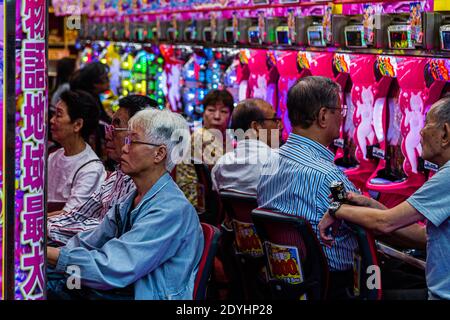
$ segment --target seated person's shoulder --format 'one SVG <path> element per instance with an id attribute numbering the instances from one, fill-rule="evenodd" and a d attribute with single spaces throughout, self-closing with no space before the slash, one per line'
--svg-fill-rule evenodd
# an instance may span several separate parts
<path id="1" fill-rule="evenodd" d="M 159 194 L 159 199 L 155 202 L 160 210 L 164 210 L 169 212 L 175 215 L 184 215 L 192 213 L 196 213 L 195 209 L 186 197 L 182 190 L 177 186 L 175 182 L 171 181 L 166 187 L 163 192 Z"/>

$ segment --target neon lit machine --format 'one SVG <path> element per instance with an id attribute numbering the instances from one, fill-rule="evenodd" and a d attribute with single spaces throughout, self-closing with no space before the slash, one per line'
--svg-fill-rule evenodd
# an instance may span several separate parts
<path id="1" fill-rule="evenodd" d="M 428 2 L 406 2 L 394 3 L 390 5 L 384 4 L 385 13 L 389 14 L 390 20 L 390 24 L 388 27 L 388 38 L 389 48 L 395 50 L 433 49 L 437 49 L 439 45 L 439 39 L 438 34 L 440 25 L 441 15 L 437 12 L 432 12 L 433 9 Z"/>
<path id="2" fill-rule="evenodd" d="M 348 65 L 352 85 L 350 92 L 346 94 L 347 115 L 342 125 L 340 143 L 334 143 L 339 147 L 336 156 L 335 162 L 346 174 L 355 185 L 363 191 L 365 191 L 366 182 L 370 175 L 375 171 L 378 162 L 378 158 L 369 156 L 368 149 L 376 144 L 383 143 L 384 139 L 380 133 L 382 124 L 385 118 L 384 109 L 392 80 L 392 77 L 376 77 L 374 69 L 376 60 L 376 55 L 344 55 L 336 54 L 335 58 L 336 68 L 340 68 L 344 63 Z"/>
<path id="3" fill-rule="evenodd" d="M 4 63 L 3 59 L 0 62 L 0 116 L 2 120 L 1 130 L 0 137 L 0 150 L 2 150 L 2 159 L 0 159 L 0 249 L 0 264 L 1 268 L 0 273 L 0 300 L 3 300 L 3 248 L 4 239 L 3 224 L 4 219 L 3 216 L 4 212 L 3 211 L 4 196 L 3 195 L 3 149 L 3 130 L 4 126 L 3 117 L 4 112 L 3 99 L 3 94 L 4 86 L 3 79 Z M 4 26 L 3 22 L 0 26 L 0 54 L 3 58 L 4 49 Z M 4 22 L 4 11 L 3 0 L 0 0 L 0 20 Z"/>
<path id="4" fill-rule="evenodd" d="M 278 88 L 278 106 L 277 115 L 282 119 L 283 123 L 283 139 L 286 140 L 291 130 L 291 126 L 288 118 L 287 105 L 287 95 L 288 91 L 295 83 L 300 77 L 300 75 L 297 66 L 297 60 L 298 52 L 293 52 L 288 51 L 285 53 L 280 55 L 279 59 L 277 61 L 277 68 L 279 73 Z"/>
<path id="5" fill-rule="evenodd" d="M 165 15 L 158 15 L 156 18 L 156 37 L 155 41 L 165 41 L 169 40 L 168 37 L 168 32 L 167 32 L 170 26 L 170 22 L 169 18 Z"/>
<path id="6" fill-rule="evenodd" d="M 0 256 L 1 267 L 0 276 L 0 299 L 11 300 L 41 300 L 46 298 L 45 233 L 46 204 L 44 200 L 47 189 L 45 168 L 47 141 L 48 89 L 47 32 L 47 2 L 42 0 L 35 1 L 0 1 L 0 51 L 2 55 L 0 85 L 1 139 L 2 160 L 0 160 L 0 199 L 1 203 L 0 216 L 1 243 Z"/>
<path id="7" fill-rule="evenodd" d="M 257 49 L 250 50 L 250 58 L 248 63 L 249 73 L 250 74 L 248 82 L 248 97 L 253 98 L 259 98 L 264 100 L 271 104 L 275 110 L 277 110 L 278 100 L 277 91 L 277 87 L 279 75 L 276 66 L 275 52 Z"/>
<path id="8" fill-rule="evenodd" d="M 207 44 L 219 43 L 223 43 L 224 39 L 224 34 L 225 28 L 227 24 L 227 20 L 221 15 L 223 14 L 214 12 L 209 14 L 209 19 L 206 24 L 202 31 L 202 38 L 204 43 Z"/>
<path id="9" fill-rule="evenodd" d="M 376 171 L 367 182 L 367 188 L 371 191 L 371 195 L 377 198 L 388 207 L 392 207 L 405 200 L 425 182 L 427 177 L 426 170 L 436 170 L 432 163 L 424 162 L 421 158 L 420 131 L 424 126 L 426 114 L 433 103 L 439 100 L 446 83 L 449 78 L 449 61 L 442 59 L 431 59 L 420 57 L 380 57 L 383 67 L 391 68 L 397 78 L 399 89 L 399 96 L 388 100 L 388 115 L 385 130 L 386 141 L 384 149 L 376 150 L 381 160 Z"/>
<path id="10" fill-rule="evenodd" d="M 391 16 L 386 14 L 382 14 L 383 10 L 381 4 L 362 4 L 358 5 L 343 5 L 343 15 L 333 15 L 332 21 L 333 25 L 333 38 L 334 46 L 347 48 L 356 52 L 366 49 L 384 49 L 387 45 L 387 41 L 386 37 L 388 25 L 391 23 Z"/>
<path id="11" fill-rule="evenodd" d="M 280 22 L 280 18 L 273 16 L 267 16 L 269 12 L 258 10 L 252 14 L 252 22 L 251 26 L 247 29 L 248 35 L 248 44 L 254 45 L 276 44 L 276 29 Z"/>
<path id="12" fill-rule="evenodd" d="M 145 36 L 145 41 L 150 42 L 155 42 L 157 38 L 157 34 L 156 19 L 154 16 L 145 15 L 144 18 Z"/>
<path id="13" fill-rule="evenodd" d="M 203 19 L 203 15 L 200 13 L 194 13 L 196 14 L 191 14 L 190 20 L 187 21 L 185 30 L 184 31 L 184 41 L 188 43 L 193 43 L 193 44 L 202 42 L 203 40 L 203 31 L 206 26 L 207 26 L 209 20 Z"/>
<path id="14" fill-rule="evenodd" d="M 201 120 L 201 116 L 203 109 L 199 102 L 202 101 L 207 92 L 206 83 L 206 76 L 205 72 L 207 68 L 207 61 L 202 49 L 192 49 L 193 52 L 182 68 L 182 96 L 183 108 L 184 114 L 192 121 Z"/>
<path id="15" fill-rule="evenodd" d="M 287 51 L 285 52 L 280 52 L 277 61 L 277 69 L 279 73 L 278 88 L 278 106 L 277 115 L 282 119 L 284 127 L 283 132 L 283 139 L 286 139 L 291 130 L 291 126 L 289 122 L 287 110 L 287 93 L 290 88 L 300 77 L 300 73 L 297 62 L 298 52 Z M 307 28 L 312 24 L 312 19 L 309 15 L 304 16 L 299 12 L 289 8 L 286 12 L 287 19 L 276 28 L 276 34 L 277 44 L 282 46 L 287 45 L 294 45 L 305 46 L 308 44 L 307 35 Z"/>
<path id="16" fill-rule="evenodd" d="M 174 46 L 170 45 L 160 45 L 159 49 L 161 56 L 156 59 L 163 64 L 164 64 L 163 71 L 159 78 L 157 85 L 157 92 L 163 93 L 168 104 L 171 110 L 175 112 L 179 112 L 183 110 L 181 93 L 182 87 L 182 68 L 184 62 L 179 59 L 175 52 Z M 161 102 L 157 100 L 158 104 Z M 160 70 L 159 66 L 157 71 Z"/>
<path id="17" fill-rule="evenodd" d="M 150 61 L 150 54 L 145 48 L 137 52 L 132 64 L 131 71 L 130 79 L 133 86 L 133 90 L 129 92 L 134 94 L 147 95 L 147 72 L 149 67 Z"/>
<path id="18" fill-rule="evenodd" d="M 378 163 L 378 158 L 369 155 L 369 149 L 376 144 L 384 143 L 384 138 L 380 133 L 382 124 L 385 118 L 385 105 L 392 81 L 392 77 L 377 77 L 375 68 L 376 56 L 371 54 L 357 54 L 357 52 L 368 48 L 382 48 L 384 44 L 382 35 L 387 28 L 387 22 L 380 29 L 367 28 L 367 22 L 363 21 L 363 16 L 358 14 L 350 16 L 333 16 L 333 41 L 335 46 L 348 48 L 355 52 L 351 54 L 345 54 L 335 53 L 333 61 L 334 70 L 336 74 L 345 74 L 349 76 L 348 82 L 343 91 L 343 106 L 347 106 L 347 113 L 342 123 L 340 138 L 334 141 L 336 155 L 335 162 L 346 174 L 355 185 L 365 192 L 366 181 L 376 168 Z M 340 27 L 346 23 L 345 29 Z"/>
<path id="19" fill-rule="evenodd" d="M 173 43 L 182 42 L 183 40 L 183 33 L 186 27 L 187 22 L 185 20 L 181 20 L 180 16 L 176 14 L 173 14 L 169 22 L 169 25 L 167 29 L 167 39 L 168 41 Z"/>
<path id="20" fill-rule="evenodd" d="M 160 50 L 159 46 L 155 45 L 151 45 L 151 47 L 144 46 L 148 51 L 148 56 L 147 73 L 146 71 L 147 79 L 147 90 L 146 92 L 149 97 L 157 101 L 158 105 L 161 109 L 165 107 L 166 100 L 165 95 L 163 89 L 164 83 L 163 85 L 165 62 Z"/>
<path id="21" fill-rule="evenodd" d="M 389 108 L 388 123 L 386 131 L 386 149 L 379 152 L 381 160 L 377 170 L 367 183 L 367 187 L 373 197 L 378 197 L 381 202 L 390 207 L 402 202 L 414 192 L 425 182 L 427 174 L 425 168 L 433 168 L 432 164 L 421 161 L 420 131 L 424 125 L 426 113 L 432 104 L 439 99 L 446 83 L 445 63 L 437 63 L 438 60 L 419 57 L 384 57 L 384 65 L 391 66 L 397 78 L 399 89 L 398 99 L 389 99 Z M 413 50 L 419 48 L 431 49 L 436 47 L 436 38 L 438 26 L 435 12 L 424 12 L 419 9 L 399 4 L 392 14 L 392 24 L 388 28 L 389 49 L 394 50 Z M 416 19 L 415 23 L 411 20 Z"/>
<path id="22" fill-rule="evenodd" d="M 129 43 L 123 46 L 120 64 L 121 64 L 120 71 L 120 77 L 121 81 L 120 94 L 124 96 L 134 92 L 135 88 L 132 79 L 132 73 L 134 61 L 137 49 L 134 44 Z"/>
<path id="23" fill-rule="evenodd" d="M 449 52 L 450 50 L 450 15 L 445 15 L 441 17 L 441 24 L 439 28 L 440 49 L 445 52 Z"/>
<path id="24" fill-rule="evenodd" d="M 224 27 L 224 33 L 223 38 L 225 43 L 230 44 L 248 44 L 249 40 L 248 39 L 248 30 L 252 25 L 252 19 L 248 17 L 240 17 L 241 12 L 231 12 L 231 24 Z"/>
<path id="25" fill-rule="evenodd" d="M 242 100 L 240 97 L 241 86 L 244 88 L 242 90 L 245 94 L 244 100 L 246 98 L 246 94 L 249 74 L 248 69 L 248 59 L 243 61 L 242 60 L 240 51 L 233 49 L 226 49 L 226 53 L 223 53 L 224 57 L 229 60 L 226 64 L 228 65 L 225 71 L 223 78 L 223 83 L 225 87 L 232 95 L 234 99 L 235 103 Z M 243 68 L 246 68 L 247 71 L 245 76 Z"/>

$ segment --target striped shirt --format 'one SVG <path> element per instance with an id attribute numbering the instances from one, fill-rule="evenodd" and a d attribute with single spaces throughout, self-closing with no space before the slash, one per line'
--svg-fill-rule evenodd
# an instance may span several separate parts
<path id="1" fill-rule="evenodd" d="M 97 192 L 94 193 L 88 201 L 76 208 L 68 212 L 64 212 L 59 215 L 48 218 L 48 237 L 50 242 L 59 245 L 65 245 L 69 239 L 78 233 L 95 228 L 101 222 L 108 211 L 111 207 L 118 203 L 120 199 L 129 195 L 130 193 L 135 191 L 135 185 L 131 178 L 123 173 L 119 168 L 106 179 Z"/>
<path id="2" fill-rule="evenodd" d="M 320 143 L 304 137 L 291 133 L 286 143 L 280 148 L 278 152 L 274 152 L 270 159 L 264 166 L 264 174 L 260 178 L 257 189 L 259 207 L 290 214 L 301 216 L 310 222 L 319 240 L 318 224 L 329 206 L 330 183 L 335 180 L 343 182 L 347 191 L 358 192 L 342 171 L 338 169 L 334 163 L 334 154 Z M 342 223 L 331 249 L 322 245 L 331 271 L 342 271 L 351 269 L 353 262 L 353 253 L 357 246 L 356 238 L 348 227 Z"/>

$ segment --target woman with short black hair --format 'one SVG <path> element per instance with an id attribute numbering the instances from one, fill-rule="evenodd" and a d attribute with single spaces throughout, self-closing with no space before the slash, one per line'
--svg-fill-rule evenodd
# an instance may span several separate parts
<path id="1" fill-rule="evenodd" d="M 61 210 L 67 212 L 85 202 L 102 183 L 106 175 L 103 164 L 86 141 L 98 126 L 99 112 L 98 105 L 95 100 L 89 93 L 78 90 L 70 90 L 62 93 L 59 101 L 56 106 L 56 111 L 50 122 L 52 138 L 63 147 L 50 154 L 48 161 L 48 188 L 49 216 L 61 213 Z"/>

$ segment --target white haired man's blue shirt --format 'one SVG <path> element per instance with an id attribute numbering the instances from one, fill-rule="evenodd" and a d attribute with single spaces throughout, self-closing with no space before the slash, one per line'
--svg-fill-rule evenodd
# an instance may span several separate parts
<path id="1" fill-rule="evenodd" d="M 447 162 L 441 169 L 406 201 L 427 219 L 427 244 L 426 277 L 429 294 L 429 299 L 446 299 L 450 300 L 450 209 L 449 205 L 450 199 L 450 194 L 448 191 L 450 184 L 450 161 Z"/>

